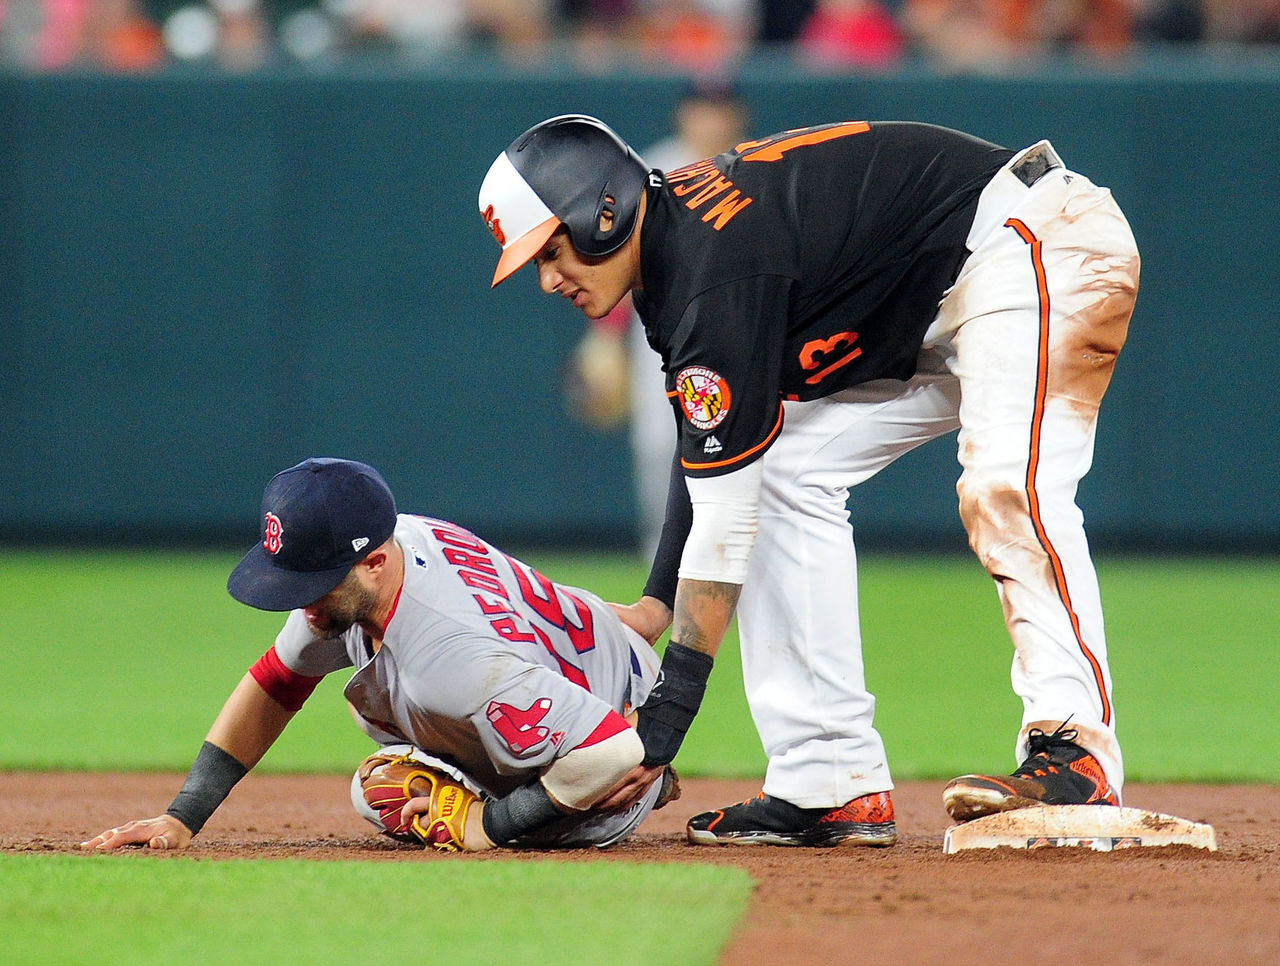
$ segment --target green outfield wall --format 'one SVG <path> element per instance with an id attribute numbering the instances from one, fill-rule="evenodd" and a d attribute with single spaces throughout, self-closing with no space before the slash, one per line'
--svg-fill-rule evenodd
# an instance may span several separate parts
<path id="1" fill-rule="evenodd" d="M 382 467 L 406 509 L 442 514 L 503 540 L 626 545 L 634 524 L 626 434 L 594 432 L 566 416 L 561 369 L 585 322 L 564 303 L 539 295 L 531 274 L 489 291 L 495 249 L 475 210 L 476 189 L 492 158 L 518 131 L 552 113 L 597 113 L 640 147 L 664 135 L 681 78 L 631 75 L 598 77 L 471 64 L 407 74 L 378 66 L 236 75 L 176 71 L 142 77 L 0 75 L 0 537 L 11 541 L 252 539 L 262 485 L 272 472 L 311 454 L 359 457 Z M 1276 336 L 1280 288 L 1280 71 L 1262 66 L 1172 62 L 1104 74 L 1062 71 L 1034 78 L 810 77 L 772 64 L 746 69 L 741 83 L 757 133 L 839 119 L 919 119 L 960 128 L 1015 148 L 1047 135 L 1072 167 L 1111 187 L 1130 218 L 1143 253 L 1142 288 L 1131 334 L 1100 422 L 1095 467 L 1080 496 L 1096 544 L 1176 548 L 1280 549 Z M 854 494 L 855 525 L 871 540 L 959 548 L 953 443 L 946 439 L 908 457 Z"/>

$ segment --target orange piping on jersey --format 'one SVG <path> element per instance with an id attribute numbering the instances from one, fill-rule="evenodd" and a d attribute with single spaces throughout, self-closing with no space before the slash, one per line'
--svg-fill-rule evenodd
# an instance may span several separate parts
<path id="1" fill-rule="evenodd" d="M 750 141 L 737 145 L 735 149 L 740 152 L 742 161 L 773 162 L 781 160 L 786 152 L 792 148 L 817 144 L 855 134 L 864 133 L 870 131 L 870 125 L 864 121 L 857 121 L 815 130 L 811 130 L 778 140 Z"/>
<path id="2" fill-rule="evenodd" d="M 780 402 L 777 420 L 765 439 L 755 446 L 734 457 L 725 460 L 707 463 L 693 463 L 681 458 L 681 464 L 684 468 L 701 470 L 718 468 L 738 463 L 752 456 L 770 444 L 780 431 L 783 420 L 783 410 Z M 669 397 L 676 395 L 668 392 Z"/>
<path id="3" fill-rule="evenodd" d="M 1042 427 L 1045 411 L 1049 364 L 1049 340 L 1050 300 L 1042 254 L 1042 243 L 1022 221 L 1010 218 L 1005 225 L 1014 229 L 1029 246 L 1037 283 L 1039 306 L 1039 344 L 1035 395 L 1026 483 L 1031 518 L 1038 539 L 1049 558 L 1060 598 L 1067 612 L 1079 648 L 1091 667 L 1102 705 L 1102 723 L 1111 724 L 1112 710 L 1100 663 L 1083 639 L 1078 617 L 1072 604 L 1064 568 L 1060 557 L 1047 534 L 1041 515 L 1036 483 L 1040 453 Z"/>

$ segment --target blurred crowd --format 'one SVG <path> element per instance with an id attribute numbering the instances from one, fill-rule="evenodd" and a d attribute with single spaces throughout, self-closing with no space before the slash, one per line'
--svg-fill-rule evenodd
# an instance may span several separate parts
<path id="1" fill-rule="evenodd" d="M 697 72 L 722 71 L 754 53 L 778 52 L 818 71 L 887 71 L 909 62 L 923 62 L 951 70 L 997 72 L 1049 56 L 1116 57 L 1149 44 L 1280 44 L 1280 0 L 0 0 L 0 65 L 40 71 L 92 68 L 128 72 L 146 71 L 177 63 L 198 63 L 249 71 L 272 63 L 338 60 L 373 54 L 425 62 L 459 52 L 486 51 L 516 62 L 568 62 L 585 71 L 603 73 L 622 66 Z"/>

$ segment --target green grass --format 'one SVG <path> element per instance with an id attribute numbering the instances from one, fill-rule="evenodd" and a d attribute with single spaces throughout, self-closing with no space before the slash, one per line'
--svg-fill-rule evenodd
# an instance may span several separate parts
<path id="1" fill-rule="evenodd" d="M 486 964 L 588 966 L 615 961 L 627 943 L 639 943 L 646 965 L 695 966 L 714 963 L 744 909 L 753 884 L 743 870 L 722 866 L 536 862 L 330 862 L 297 860 L 193 862 L 146 854 L 122 856 L 0 855 L 0 942 L 6 962 L 15 966 L 200 963 L 204 965 L 256 963 L 293 964 L 441 961 L 457 966 Z M 662 908 L 661 942 L 647 943 L 636 929 L 639 908 Z"/>
<path id="2" fill-rule="evenodd" d="M 1127 778 L 1137 781 L 1275 782 L 1280 736 L 1264 724 L 1275 717 L 1279 637 L 1274 626 L 1280 610 L 1280 559 L 1147 558 L 1104 556 L 1096 562 L 1104 606 L 1118 733 L 1125 753 Z M 1022 709 L 1008 682 L 1013 652 L 993 586 L 975 561 L 959 557 L 937 560 L 927 558 L 879 559 L 863 567 L 861 594 L 868 681 L 878 699 L 877 724 L 885 738 L 894 772 L 900 778 L 950 778 L 958 771 L 1007 771 L 1016 765 L 1013 744 Z"/>
<path id="3" fill-rule="evenodd" d="M 282 618 L 241 606 L 223 588 L 236 554 L 213 554 L 8 551 L 0 554 L 0 584 L 9 603 L 0 643 L 11 664 L 0 680 L 0 768 L 185 770 L 227 693 L 273 639 Z M 1277 655 L 1275 615 L 1280 612 L 1280 559 L 1157 559 L 1103 558 L 1097 563 L 1106 610 L 1119 730 L 1131 778 L 1141 780 L 1272 781 L 1280 734 L 1259 724 L 1274 717 Z M 861 610 L 868 681 L 878 700 L 877 719 L 897 778 L 945 778 L 958 771 L 1010 768 L 1020 709 L 1007 680 L 1012 653 L 993 586 L 968 557 L 867 557 L 861 564 Z M 690 775 L 753 776 L 763 774 L 764 758 L 742 695 L 736 636 L 721 650 L 707 699 L 677 763 Z M 341 697 L 344 674 L 326 681 L 260 766 L 271 771 L 345 771 L 366 754 L 370 743 L 352 725 Z M 645 567 L 631 558 L 597 554 L 525 554 L 526 558 L 555 579 L 593 590 L 610 600 L 632 600 L 644 581 Z"/>
<path id="4" fill-rule="evenodd" d="M 501 960 L 504 964 L 593 964 L 617 959 L 620 937 L 633 937 L 639 908 L 662 908 L 662 940 L 639 953 L 647 965 L 715 963 L 751 892 L 750 878 L 732 867 L 493 861 L 312 862 L 283 860 L 214 863 L 137 852 L 115 856 L 0 854 L 0 943 L 7 964 L 277 963 L 349 963 L 378 934 L 383 945 L 464 966 Z M 0 769 L 86 768 L 184 771 L 227 693 L 273 639 L 282 618 L 237 605 L 223 588 L 235 554 L 0 552 L 0 577 L 8 618 L 0 627 L 0 647 L 10 663 L 0 681 Z M 1273 727 L 1280 560 L 1104 560 L 1098 566 L 1106 610 L 1119 725 L 1131 779 L 1273 781 L 1280 739 Z M 959 770 L 1008 770 L 1020 711 L 1007 680 L 1012 653 L 992 585 L 969 558 L 871 557 L 861 563 L 861 613 L 869 684 L 878 697 L 877 719 L 897 778 L 946 778 Z M 760 776 L 765 762 L 742 695 L 736 635 L 721 650 L 706 701 L 677 762 L 686 775 Z M 350 721 L 340 694 L 345 674 L 327 680 L 262 763 L 266 770 L 347 772 L 371 747 Z M 641 562 L 605 555 L 527 554 L 547 574 L 615 600 L 632 600 L 646 575 Z"/>
<path id="5" fill-rule="evenodd" d="M 1126 748 L 1128 773 L 1135 779 L 1176 781 L 1277 782 L 1275 763 L 1280 760 L 1280 734 L 1274 726 L 1280 684 L 1280 560 L 1138 561 L 1100 567 L 1104 599 L 1108 607 L 1119 733 Z"/>

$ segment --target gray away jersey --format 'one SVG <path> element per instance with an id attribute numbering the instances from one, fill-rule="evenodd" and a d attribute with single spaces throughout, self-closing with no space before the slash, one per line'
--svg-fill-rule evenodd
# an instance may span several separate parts
<path id="1" fill-rule="evenodd" d="M 624 715 L 644 702 L 656 676 L 659 656 L 638 635 L 622 625 L 607 604 L 588 591 L 557 585 L 453 523 L 401 513 L 394 535 L 406 558 L 404 583 L 376 655 L 358 625 L 334 639 L 316 638 L 299 610 L 290 614 L 274 645 L 281 662 L 297 674 L 316 677 L 347 667 L 358 668 L 344 691 L 364 730 L 379 743 L 408 742 L 461 768 L 491 795 L 501 796 L 541 773 L 555 759 L 592 740 L 598 728 L 617 730 L 610 711 Z"/>

